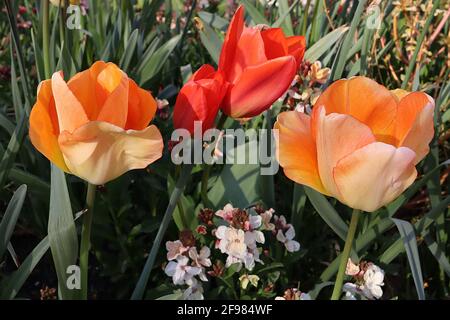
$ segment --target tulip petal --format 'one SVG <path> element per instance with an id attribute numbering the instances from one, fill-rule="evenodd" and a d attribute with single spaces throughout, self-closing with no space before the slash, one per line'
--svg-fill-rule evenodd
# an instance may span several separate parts
<path id="1" fill-rule="evenodd" d="M 239 80 L 239 77 L 246 68 L 259 65 L 267 61 L 267 57 L 266 57 L 264 41 L 259 30 L 255 28 L 250 28 L 244 27 L 236 47 L 234 55 L 234 59 L 230 65 L 228 65 L 225 73 L 227 81 L 234 83 Z"/>
<path id="2" fill-rule="evenodd" d="M 283 167 L 285 175 L 290 179 L 298 183 L 309 186 L 322 193 L 327 194 L 319 176 L 317 158 L 316 147 L 311 132 L 310 117 L 302 113 L 294 111 L 282 112 L 278 117 L 276 122 L 274 128 L 279 130 L 276 135 L 277 143 L 277 155 L 279 163 Z"/>
<path id="3" fill-rule="evenodd" d="M 141 131 L 130 130 L 126 131 L 109 123 L 94 121 L 87 124 L 81 127 L 72 133 L 65 131 L 59 136 L 59 144 L 64 156 L 65 162 L 72 172 L 74 174 L 93 184 L 100 185 L 112 180 L 129 170 L 144 168 L 161 157 L 163 148 L 163 143 L 161 135 L 158 129 L 153 125 Z"/>
<path id="4" fill-rule="evenodd" d="M 420 92 L 415 92 L 403 96 L 400 101 L 398 107 L 398 111 L 395 132 L 395 137 L 397 142 L 397 146 L 404 146 L 413 150 L 416 154 L 416 164 L 422 160 L 429 152 L 429 145 L 434 135 L 434 110 L 435 106 L 434 101 L 431 97 L 424 93 Z"/>
<path id="5" fill-rule="evenodd" d="M 126 74 L 122 71 L 114 64 L 109 64 L 106 68 L 100 72 L 97 79 L 98 83 L 104 88 L 108 95 L 105 102 L 100 111 L 97 120 L 107 122 L 124 129 L 127 121 L 128 109 L 129 80 Z"/>
<path id="6" fill-rule="evenodd" d="M 281 28 L 272 28 L 265 30 L 261 31 L 261 35 L 264 41 L 265 52 L 267 59 L 274 59 L 288 54 L 288 47 L 286 39 L 283 32 Z"/>
<path id="7" fill-rule="evenodd" d="M 214 78 L 214 76 L 216 72 L 213 66 L 212 66 L 208 64 L 204 64 L 194 73 L 188 81 L 198 81 L 204 79 L 209 79 Z"/>
<path id="8" fill-rule="evenodd" d="M 44 80 L 39 86 L 37 92 L 37 100 L 31 111 L 29 122 L 30 120 L 29 133 L 30 139 L 35 148 L 62 170 L 69 172 L 58 144 L 58 139 L 59 129 L 55 106 L 52 94 L 52 89 L 51 80 Z"/>
<path id="9" fill-rule="evenodd" d="M 217 113 L 219 107 L 218 103 L 209 105 L 206 94 L 206 89 L 192 82 L 193 83 L 188 83 L 183 87 L 178 96 L 176 102 L 173 115 L 173 119 L 174 127 L 178 129 L 183 128 L 194 134 L 194 121 L 202 121 L 202 131 L 203 131 L 211 127 Z M 207 116 L 210 111 L 211 117 Z"/>
<path id="10" fill-rule="evenodd" d="M 288 48 L 288 54 L 293 55 L 295 58 L 297 62 L 297 68 L 299 68 L 304 56 L 305 51 L 306 47 L 306 41 L 304 36 L 291 36 L 286 39 Z"/>
<path id="11" fill-rule="evenodd" d="M 370 127 L 377 140 L 392 144 L 392 133 L 397 110 L 397 105 L 395 96 L 388 90 L 371 79 L 364 77 L 354 77 L 352 78 L 339 80 L 330 85 L 321 95 L 314 106 L 325 106 L 327 114 L 332 113 L 348 114 Z"/>
<path id="12" fill-rule="evenodd" d="M 293 56 L 288 56 L 274 59 L 257 66 L 247 68 L 242 74 L 237 82 L 225 97 L 222 106 L 223 111 L 228 115 L 234 118 L 246 118 L 255 116 L 267 109 L 288 89 L 291 84 L 296 72 L 296 62 Z"/>
<path id="13" fill-rule="evenodd" d="M 156 112 L 157 108 L 157 103 L 149 91 L 143 89 L 137 86 L 137 85 L 133 80 L 129 79 L 128 109 L 128 113 L 127 120 L 125 127 L 126 130 L 132 129 L 135 130 L 142 130 L 146 128 L 154 116 Z"/>
<path id="14" fill-rule="evenodd" d="M 389 203 L 401 194 L 405 189 L 411 185 L 417 176 L 417 172 L 414 165 L 415 153 L 411 149 L 403 147 L 396 148 L 391 145 L 379 142 L 368 145 L 354 152 L 340 161 L 334 170 L 334 177 L 340 194 L 337 198 L 345 204 L 353 208 L 369 212 L 372 212 Z"/>
<path id="15" fill-rule="evenodd" d="M 220 106 L 220 104 L 226 92 L 228 87 L 227 83 L 224 83 L 223 77 L 220 71 L 216 72 L 212 66 L 208 65 L 203 65 L 200 69 L 196 71 L 188 82 L 184 85 L 180 91 L 176 101 L 173 116 L 174 127 L 187 129 L 192 135 L 194 132 L 194 121 L 202 121 L 202 132 L 212 127 Z"/>
<path id="16" fill-rule="evenodd" d="M 59 128 L 60 131 L 67 131 L 72 132 L 82 125 L 86 124 L 89 120 L 81 104 L 69 88 L 63 78 L 61 72 L 57 72 L 53 74 L 51 82 L 53 95 L 55 103 L 58 118 Z"/>
<path id="17" fill-rule="evenodd" d="M 312 119 L 316 133 L 316 137 L 318 164 L 320 177 L 323 184 L 330 194 L 337 196 L 338 193 L 333 176 L 333 169 L 340 160 L 357 150 L 375 141 L 375 138 L 369 127 L 349 115 L 333 113 L 326 116 L 324 107 L 320 107 L 313 115 Z"/>
<path id="18" fill-rule="evenodd" d="M 101 85 L 97 81 L 98 75 L 107 67 L 107 63 L 101 61 L 97 61 L 88 69 L 77 74 L 70 79 L 67 84 L 70 89 L 77 99 L 82 105 L 90 121 L 96 120 L 101 109 L 107 97 L 107 94 Z"/>
<path id="19" fill-rule="evenodd" d="M 238 42 L 244 28 L 244 6 L 239 6 L 234 15 L 230 23 L 225 37 L 220 56 L 219 65 L 219 69 L 225 73 L 227 79 L 229 78 L 228 75 L 231 71 L 231 70 L 237 49 Z"/>

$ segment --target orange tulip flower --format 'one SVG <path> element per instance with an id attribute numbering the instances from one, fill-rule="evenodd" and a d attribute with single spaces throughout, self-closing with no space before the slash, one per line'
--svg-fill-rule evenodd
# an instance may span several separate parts
<path id="1" fill-rule="evenodd" d="M 100 61 L 92 65 L 90 69 L 77 74 L 66 83 L 61 72 L 54 73 L 51 79 L 43 81 L 38 87 L 37 100 L 31 112 L 29 133 L 32 144 L 45 156 L 61 169 L 96 185 L 103 184 L 114 179 L 131 169 L 144 168 L 162 156 L 163 142 L 159 130 L 153 125 L 146 127 L 156 112 L 156 102 L 149 92 L 141 88 L 114 64 Z"/>
<path id="2" fill-rule="evenodd" d="M 275 127 L 279 132 L 277 144 L 279 161 L 287 177 L 296 182 L 309 186 L 322 193 L 336 198 L 343 203 L 353 208 L 371 212 L 375 211 L 393 200 L 412 184 L 418 174 L 414 166 L 429 152 L 429 144 L 434 134 L 433 118 L 434 100 L 426 94 L 421 92 L 408 93 L 402 90 L 389 91 L 374 81 L 364 77 L 353 78 L 336 81 L 321 95 L 314 106 L 312 116 L 294 111 L 281 113 L 278 117 Z"/>
<path id="3" fill-rule="evenodd" d="M 194 121 L 202 121 L 202 132 L 214 126 L 214 121 L 218 112 L 220 104 L 226 92 L 227 84 L 225 83 L 221 72 L 216 72 L 212 66 L 208 65 L 203 65 L 200 69 L 195 72 L 186 84 L 182 88 L 179 93 L 175 105 L 173 117 L 174 127 L 187 129 L 192 135 L 194 132 Z"/>
<path id="4" fill-rule="evenodd" d="M 249 118 L 258 115 L 267 109 L 290 87 L 305 51 L 305 40 L 303 36 L 285 37 L 281 28 L 246 27 L 244 23 L 244 8 L 240 6 L 233 17 L 227 32 L 222 49 L 219 64 L 219 70 L 223 72 L 226 81 L 231 84 L 222 104 L 222 109 L 224 113 L 234 118 Z"/>

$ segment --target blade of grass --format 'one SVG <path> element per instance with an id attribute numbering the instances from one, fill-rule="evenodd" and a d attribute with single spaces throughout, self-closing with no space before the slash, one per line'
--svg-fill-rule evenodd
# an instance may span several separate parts
<path id="1" fill-rule="evenodd" d="M 9 242 L 12 235 L 23 205 L 27 191 L 27 185 L 21 185 L 16 191 L 13 195 L 7 207 L 0 224 L 0 259 L 2 258 L 7 248 Z"/>
<path id="2" fill-rule="evenodd" d="M 250 1 L 246 0 L 241 0 L 240 3 L 244 4 L 246 10 L 252 19 L 255 24 L 259 24 L 270 25 L 269 21 L 263 16 L 263 15 Z"/>
<path id="3" fill-rule="evenodd" d="M 345 26 L 342 26 L 333 31 L 329 33 L 319 40 L 313 45 L 306 50 L 304 59 L 307 61 L 313 62 L 320 59 L 324 53 L 325 53 L 345 34 L 349 28 Z"/>
<path id="4" fill-rule="evenodd" d="M 62 300 L 71 299 L 76 297 L 78 291 L 68 289 L 66 285 L 68 275 L 66 271 L 69 266 L 75 264 L 78 256 L 78 240 L 68 191 L 65 176 L 62 171 L 52 164 L 51 169 L 51 181 L 50 204 L 48 228 L 48 238 L 58 280 L 58 294 Z"/>
<path id="5" fill-rule="evenodd" d="M 143 269 L 132 295 L 131 300 L 139 300 L 143 298 L 148 281 L 162 241 L 165 233 L 172 218 L 173 212 L 190 176 L 193 166 L 190 164 L 185 164 L 183 168 L 174 190 L 171 195 L 170 199 L 154 242 L 149 255 Z"/>
<path id="6" fill-rule="evenodd" d="M 416 235 L 414 231 L 413 226 L 407 221 L 391 218 L 397 227 L 401 236 L 407 255 L 416 288 L 416 290 L 419 300 L 425 300 L 425 294 L 423 286 L 423 279 L 418 250 L 417 245 Z"/>
<path id="7" fill-rule="evenodd" d="M 343 44 L 339 53 L 339 58 L 336 67 L 332 71 L 332 75 L 331 77 L 334 81 L 340 79 L 342 76 L 347 62 L 347 58 L 348 54 L 352 48 L 352 42 L 353 44 L 355 34 L 360 22 L 367 0 L 360 0 L 357 7 L 351 23 L 350 28 L 344 40 Z"/>
<path id="8" fill-rule="evenodd" d="M 331 204 L 327 200 L 323 195 L 309 187 L 304 186 L 306 194 L 316 210 L 322 218 L 327 224 L 341 239 L 345 241 L 348 230 L 348 226 L 335 210 Z"/>

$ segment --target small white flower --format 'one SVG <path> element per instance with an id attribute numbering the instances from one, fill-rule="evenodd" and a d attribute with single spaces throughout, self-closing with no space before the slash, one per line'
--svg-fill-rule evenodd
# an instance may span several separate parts
<path id="1" fill-rule="evenodd" d="M 350 276 L 354 276 L 358 274 L 360 272 L 360 268 L 359 265 L 353 263 L 351 259 L 349 257 L 347 264 L 345 274 Z"/>
<path id="2" fill-rule="evenodd" d="M 203 292 L 203 288 L 201 284 L 195 278 L 191 279 L 193 280 L 191 284 L 183 293 L 183 299 L 186 300 L 204 300 Z"/>
<path id="3" fill-rule="evenodd" d="M 236 271 L 238 272 L 241 270 L 243 262 L 243 259 L 241 258 L 237 258 L 230 255 L 229 254 L 226 260 L 225 267 L 228 268 L 233 265 L 236 265 Z"/>
<path id="4" fill-rule="evenodd" d="M 200 251 L 200 253 L 198 253 L 196 248 L 192 247 L 189 251 L 189 256 L 192 260 L 195 267 L 200 267 L 201 271 L 199 275 L 200 280 L 207 282 L 208 280 L 206 276 L 205 269 L 204 267 L 210 267 L 212 264 L 210 259 L 209 258 L 210 254 L 210 250 L 208 247 L 204 246 Z"/>
<path id="5" fill-rule="evenodd" d="M 180 256 L 175 263 L 175 261 L 170 261 L 167 265 L 165 269 L 165 273 L 169 276 L 171 276 L 175 285 L 189 284 L 192 283 L 193 277 L 201 273 L 201 268 L 197 267 L 190 266 L 188 265 L 189 259 L 184 256 Z"/>
<path id="6" fill-rule="evenodd" d="M 288 225 L 287 224 L 286 218 L 282 215 L 281 216 L 275 215 L 274 216 L 274 221 L 276 225 L 277 228 L 283 229 L 287 229 Z"/>
<path id="7" fill-rule="evenodd" d="M 220 217 L 226 221 L 229 222 L 231 222 L 233 217 L 233 211 L 234 209 L 232 205 L 230 204 L 226 204 L 222 210 L 218 210 L 215 214 L 215 215 Z"/>
<path id="8" fill-rule="evenodd" d="M 254 231 L 246 231 L 245 234 L 245 243 L 248 247 L 248 248 L 252 249 L 256 248 L 256 243 L 259 243 L 264 244 L 265 242 L 265 237 L 263 233 L 260 231 L 256 230 Z"/>
<path id="9" fill-rule="evenodd" d="M 295 236 L 295 231 L 292 225 L 291 224 L 285 234 L 283 234 L 282 230 L 278 230 L 277 237 L 276 235 L 277 240 L 284 244 L 286 248 L 287 251 L 291 252 L 295 252 L 299 250 L 300 250 L 300 245 L 297 241 L 293 240 Z"/>
<path id="10" fill-rule="evenodd" d="M 189 251 L 189 256 L 192 260 L 194 264 L 194 266 L 199 267 L 210 267 L 212 264 L 210 258 L 209 260 L 210 253 L 210 249 L 205 246 L 204 245 L 198 254 L 196 247 L 192 247 Z"/>
<path id="11" fill-rule="evenodd" d="M 242 260 L 245 256 L 247 250 L 247 246 L 245 242 L 245 234 L 243 230 L 237 229 L 230 227 L 223 226 L 219 226 L 215 234 L 218 239 L 220 239 L 219 248 L 221 252 Z"/>
<path id="12" fill-rule="evenodd" d="M 384 271 L 379 267 L 372 263 L 368 267 L 364 274 L 364 288 L 363 290 L 369 298 L 373 298 L 380 299 L 383 294 L 382 288 L 380 287 L 384 285 Z"/>
<path id="13" fill-rule="evenodd" d="M 259 286 L 258 285 L 258 281 L 261 279 L 256 275 L 250 275 L 244 274 L 239 278 L 241 285 L 242 289 L 247 289 L 248 285 L 249 284 L 250 284 L 255 287 Z"/>
<path id="14" fill-rule="evenodd" d="M 262 225 L 262 217 L 259 215 L 250 215 L 249 218 L 249 230 L 254 230 L 258 228 Z"/>
<path id="15" fill-rule="evenodd" d="M 270 209 L 260 214 L 262 221 L 262 226 L 264 230 L 266 230 L 271 231 L 275 229 L 275 225 L 272 223 L 271 222 L 274 211 L 273 209 Z"/>
<path id="16" fill-rule="evenodd" d="M 384 284 L 384 271 L 380 268 L 374 264 L 370 263 L 367 268 L 364 272 L 363 279 L 363 284 L 344 283 L 343 290 L 352 294 L 357 294 L 371 300 L 381 298 L 383 294 L 382 288 L 381 288 Z"/>
<path id="17" fill-rule="evenodd" d="M 178 241 L 167 241 L 166 244 L 166 248 L 168 252 L 167 254 L 167 258 L 170 262 L 170 260 L 174 260 L 183 255 L 183 253 L 184 253 L 190 249 L 185 247 L 184 247 L 181 241 L 177 240 Z"/>

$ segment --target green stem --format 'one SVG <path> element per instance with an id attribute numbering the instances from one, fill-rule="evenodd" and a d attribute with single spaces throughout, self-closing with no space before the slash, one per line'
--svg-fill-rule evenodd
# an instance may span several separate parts
<path id="1" fill-rule="evenodd" d="M 65 45 L 65 20 L 66 4 L 65 2 L 63 6 L 62 3 L 58 9 L 59 13 L 59 29 L 61 46 L 64 45 Z"/>
<path id="2" fill-rule="evenodd" d="M 182 224 L 184 229 L 190 229 L 189 227 L 189 223 L 188 223 L 186 218 L 184 209 L 181 201 L 179 201 L 178 200 L 177 205 L 180 215 Z"/>
<path id="3" fill-rule="evenodd" d="M 81 237 L 80 254 L 80 259 L 79 259 L 81 275 L 81 299 L 85 300 L 87 299 L 88 285 L 88 271 L 89 263 L 88 265 L 90 247 L 91 247 L 90 237 L 93 215 L 95 198 L 95 194 L 96 186 L 89 183 L 88 185 L 86 199 L 86 205 L 87 211 L 84 216 L 83 221 Z"/>
<path id="4" fill-rule="evenodd" d="M 209 201 L 208 194 L 208 183 L 211 169 L 212 165 L 204 165 L 204 168 L 202 176 L 201 185 L 201 196 L 204 208 L 211 208 L 211 202 Z"/>
<path id="5" fill-rule="evenodd" d="M 45 76 L 48 80 L 51 76 L 50 58 L 49 53 L 49 45 L 50 41 L 49 30 L 49 0 L 44 0 L 42 1 L 43 9 L 42 7 L 43 13 L 43 23 L 42 27 L 43 37 L 43 54 L 44 64 Z"/>
<path id="6" fill-rule="evenodd" d="M 212 166 L 213 165 L 205 165 L 204 168 L 202 176 L 201 185 L 201 196 L 204 207 L 211 208 L 211 202 L 209 201 L 208 194 L 208 183 Z M 216 128 L 221 131 L 227 119 L 227 115 L 223 113 L 222 113 L 219 119 Z"/>
<path id="7" fill-rule="evenodd" d="M 165 213 L 154 242 L 136 286 L 133 292 L 131 299 L 134 300 L 142 299 L 154 264 L 163 238 L 165 233 L 172 218 L 173 212 L 181 196 L 189 178 L 194 164 L 185 164 L 182 169 L 180 176 L 172 193 Z"/>
<path id="8" fill-rule="evenodd" d="M 302 27 L 301 31 L 301 35 L 306 35 L 307 27 L 307 23 L 309 11 L 309 7 L 310 7 L 311 0 L 308 0 L 304 9 L 303 16 Z"/>
<path id="9" fill-rule="evenodd" d="M 341 258 L 339 268 L 334 287 L 332 295 L 331 300 L 339 300 L 341 294 L 346 267 L 347 263 L 350 253 L 358 222 L 359 217 L 361 212 L 360 210 L 354 209 L 352 215 L 350 224 L 347 235 L 343 252 Z"/>

